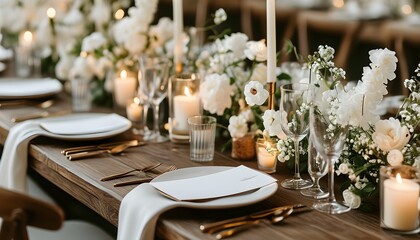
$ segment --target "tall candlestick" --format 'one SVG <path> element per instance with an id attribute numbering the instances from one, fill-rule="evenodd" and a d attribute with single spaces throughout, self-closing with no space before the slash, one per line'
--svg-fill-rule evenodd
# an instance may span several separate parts
<path id="1" fill-rule="evenodd" d="M 183 5 L 182 0 L 173 0 L 173 7 L 174 29 L 174 38 L 175 42 L 174 53 L 174 63 L 176 70 L 177 73 L 181 73 L 182 71 L 183 46 L 182 36 L 183 30 Z"/>
<path id="2" fill-rule="evenodd" d="M 275 82 L 276 78 L 276 29 L 275 25 L 276 17 L 275 18 L 276 11 L 275 4 L 275 0 L 267 0 L 267 10 L 266 8 L 267 14 L 267 81 L 268 83 L 273 82 Z"/>

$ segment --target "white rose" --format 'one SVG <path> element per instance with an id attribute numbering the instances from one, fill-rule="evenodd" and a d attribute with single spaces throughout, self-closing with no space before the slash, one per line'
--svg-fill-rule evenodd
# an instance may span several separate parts
<path id="1" fill-rule="evenodd" d="M 228 129 L 232 138 L 240 138 L 246 135 L 248 131 L 248 128 L 247 123 L 245 118 L 238 116 L 232 116 L 229 120 L 229 122 Z"/>
<path id="2" fill-rule="evenodd" d="M 234 86 L 231 86 L 228 76 L 224 74 L 220 75 L 221 74 L 212 74 L 206 76 L 204 82 L 200 86 L 200 97 L 203 104 L 203 108 L 213 114 L 215 113 L 218 115 L 223 115 L 225 109 L 231 107 L 232 103 L 231 97 L 234 93 Z"/>
<path id="3" fill-rule="evenodd" d="M 361 204 L 361 200 L 360 196 L 359 196 L 355 194 L 351 191 L 349 189 L 345 189 L 347 190 L 344 190 L 342 194 L 343 194 L 344 201 L 345 205 L 349 206 L 350 208 L 355 209 L 359 208 Z"/>
<path id="4" fill-rule="evenodd" d="M 262 105 L 267 99 L 269 94 L 268 92 L 263 86 L 260 82 L 254 81 L 250 81 L 250 82 L 246 84 L 244 91 L 245 99 L 248 105 L 252 106 L 257 105 Z"/>
<path id="5" fill-rule="evenodd" d="M 108 1 L 100 0 L 95 0 L 92 8 L 90 14 L 90 18 L 95 24 L 96 29 L 102 29 L 104 25 L 110 21 L 111 17 L 111 7 Z"/>
<path id="6" fill-rule="evenodd" d="M 255 60 L 260 62 L 268 60 L 267 59 L 267 48 L 265 44 L 264 40 L 260 40 L 262 41 L 250 41 L 246 43 L 246 48 L 244 52 L 247 58 L 253 61 Z"/>
<path id="7" fill-rule="evenodd" d="M 171 19 L 166 17 L 162 17 L 159 21 L 157 25 L 151 26 L 149 32 L 150 36 L 152 36 L 150 40 L 151 47 L 154 48 L 163 47 L 165 43 L 173 37 L 173 23 Z"/>
<path id="8" fill-rule="evenodd" d="M 393 149 L 388 153 L 387 158 L 388 163 L 392 166 L 398 166 L 402 164 L 403 160 L 403 155 L 400 150 L 394 149 Z"/>
<path id="9" fill-rule="evenodd" d="M 282 131 L 281 124 L 281 116 L 280 111 L 271 110 L 267 110 L 263 113 L 265 114 L 262 116 L 264 128 L 265 128 L 270 136 L 285 136 L 284 132 Z M 279 137 L 282 139 L 283 139 L 283 137 Z"/>
<path id="10" fill-rule="evenodd" d="M 91 80 L 93 78 L 94 74 L 92 70 L 89 66 L 89 64 L 86 58 L 82 57 L 78 57 L 75 61 L 73 66 L 69 74 L 69 79 L 71 79 L 78 78 Z"/>
<path id="11" fill-rule="evenodd" d="M 385 152 L 388 152 L 393 149 L 402 150 L 405 145 L 409 142 L 410 138 L 410 134 L 408 128 L 405 126 L 401 126 L 401 125 L 398 119 L 391 118 L 387 120 L 382 120 L 378 121 L 375 125 L 375 131 L 372 135 L 372 138 L 379 148 Z"/>

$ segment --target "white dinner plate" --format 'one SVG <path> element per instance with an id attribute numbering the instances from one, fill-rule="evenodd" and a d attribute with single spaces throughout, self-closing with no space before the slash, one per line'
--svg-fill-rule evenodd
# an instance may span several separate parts
<path id="1" fill-rule="evenodd" d="M 27 99 L 36 98 L 40 98 L 49 96 L 54 95 L 62 91 L 63 87 L 61 83 L 57 79 L 47 78 L 22 79 L 18 78 L 6 78 L 0 80 L 0 99 L 27 98 Z"/>
<path id="2" fill-rule="evenodd" d="M 96 140 L 111 137 L 126 131 L 131 128 L 131 122 L 126 118 L 116 114 L 92 113 L 77 113 L 64 116 L 47 118 L 40 120 L 40 126 L 46 131 L 46 135 L 55 138 L 65 140 Z"/>
<path id="3" fill-rule="evenodd" d="M 263 200 L 269 197 L 274 194 L 278 190 L 278 185 L 276 181 L 275 183 L 271 184 L 249 193 L 219 198 L 212 200 L 201 202 L 189 202 L 185 201 L 181 202 L 183 206 L 194 208 L 214 209 L 219 208 L 227 208 L 238 207 L 252 204 Z M 219 166 L 205 166 L 203 167 L 195 167 L 179 169 L 174 171 L 168 172 L 159 176 L 152 180 L 152 182 L 166 181 L 182 179 L 196 177 L 219 172 L 227 170 L 233 167 Z"/>

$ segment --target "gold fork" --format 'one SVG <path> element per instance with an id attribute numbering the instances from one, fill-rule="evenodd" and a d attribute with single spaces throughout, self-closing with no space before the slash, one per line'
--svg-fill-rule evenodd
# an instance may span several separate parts
<path id="1" fill-rule="evenodd" d="M 177 169 L 175 165 L 174 167 L 173 165 L 171 166 L 161 173 L 158 174 L 152 177 L 140 179 L 129 181 L 122 182 L 118 183 L 116 183 L 112 186 L 117 187 L 131 185 L 135 184 L 139 184 L 149 182 L 155 178 L 165 173 L 176 170 Z"/>
<path id="2" fill-rule="evenodd" d="M 153 170 L 163 164 L 161 163 L 155 163 L 157 164 L 150 165 L 143 168 L 135 168 L 126 172 L 110 175 L 105 177 L 99 180 L 102 181 L 106 181 L 115 179 L 125 177 L 126 175 L 136 171 L 145 172 L 147 172 Z"/>

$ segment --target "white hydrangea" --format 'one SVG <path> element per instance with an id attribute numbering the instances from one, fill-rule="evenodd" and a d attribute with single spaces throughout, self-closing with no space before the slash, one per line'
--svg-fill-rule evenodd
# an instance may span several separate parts
<path id="1" fill-rule="evenodd" d="M 100 48 L 105 46 L 107 44 L 107 40 L 104 35 L 100 32 L 93 32 L 93 33 L 84 38 L 82 42 L 82 51 L 91 52 L 92 52 Z"/>

